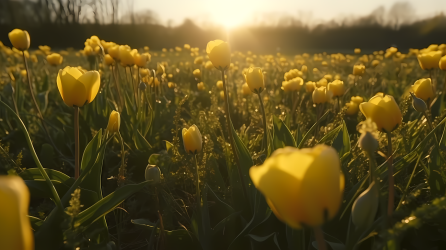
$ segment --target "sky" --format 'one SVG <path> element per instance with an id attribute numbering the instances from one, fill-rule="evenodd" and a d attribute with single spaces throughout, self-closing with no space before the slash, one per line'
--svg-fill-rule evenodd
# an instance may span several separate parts
<path id="1" fill-rule="evenodd" d="M 308 23 L 315 22 L 322 22 L 345 17 L 356 17 L 368 15 L 374 10 L 381 6 L 388 10 L 397 2 L 408 2 L 414 9 L 416 15 L 414 19 L 424 18 L 442 12 L 446 14 L 446 0 L 407 0 L 403 1 L 399 0 L 163 0 L 159 1 L 139 0 L 134 0 L 134 11 L 149 9 L 157 14 L 161 22 L 166 23 L 170 19 L 173 25 L 177 25 L 182 23 L 184 19 L 189 18 L 200 24 L 204 24 L 209 20 L 214 23 L 225 26 L 229 28 L 252 22 L 255 16 L 260 17 L 266 12 L 271 16 L 280 16 L 287 15 L 297 17 L 305 18 Z"/>

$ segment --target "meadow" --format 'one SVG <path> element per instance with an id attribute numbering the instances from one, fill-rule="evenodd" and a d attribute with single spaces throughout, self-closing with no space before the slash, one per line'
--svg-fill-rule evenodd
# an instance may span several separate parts
<path id="1" fill-rule="evenodd" d="M 153 52 L 149 47 L 135 48 L 102 40 L 96 36 L 86 38 L 84 50 L 55 50 L 45 45 L 29 50 L 32 34 L 18 29 L 9 33 L 11 47 L 0 44 L 0 248 L 13 250 L 30 249 L 229 249 L 334 250 L 371 249 L 446 249 L 446 178 L 445 171 L 446 125 L 446 43 L 402 52 L 393 47 L 364 54 L 360 48 L 351 48 L 351 53 L 260 54 L 255 52 L 231 50 L 230 44 L 220 40 L 210 41 L 203 49 L 186 44 Z"/>

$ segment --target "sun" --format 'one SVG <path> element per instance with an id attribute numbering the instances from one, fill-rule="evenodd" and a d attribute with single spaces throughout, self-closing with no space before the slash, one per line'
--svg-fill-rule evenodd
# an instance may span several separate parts
<path id="1" fill-rule="evenodd" d="M 248 9 L 250 1 L 230 0 L 224 1 L 208 1 L 206 8 L 211 16 L 212 21 L 229 29 L 234 28 L 243 24 L 247 21 L 248 15 L 245 9 Z"/>

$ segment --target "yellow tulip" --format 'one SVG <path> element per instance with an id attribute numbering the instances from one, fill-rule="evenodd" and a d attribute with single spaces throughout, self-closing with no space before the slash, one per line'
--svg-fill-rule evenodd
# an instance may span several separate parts
<path id="1" fill-rule="evenodd" d="M 230 64 L 231 55 L 230 48 L 228 43 L 221 40 L 213 40 L 215 41 L 210 41 L 207 45 L 206 51 L 209 58 L 212 63 L 216 68 L 220 70 L 224 70 L 228 68 Z"/>
<path id="2" fill-rule="evenodd" d="M 444 71 L 446 71 L 446 55 L 442 57 L 439 62 L 439 68 Z"/>
<path id="3" fill-rule="evenodd" d="M 372 63 L 372 67 L 375 67 L 379 65 L 380 61 L 378 60 L 373 60 Z"/>
<path id="4" fill-rule="evenodd" d="M 327 79 L 323 78 L 317 82 L 317 87 L 323 87 L 321 86 L 327 87 L 328 82 Z"/>
<path id="5" fill-rule="evenodd" d="M 325 75 L 324 76 L 323 78 L 324 78 L 328 81 L 332 81 L 333 80 L 333 76 L 329 74 Z"/>
<path id="6" fill-rule="evenodd" d="M 353 75 L 358 76 L 362 76 L 364 74 L 365 70 L 365 66 L 361 64 L 359 65 L 354 65 L 353 70 Z"/>
<path id="7" fill-rule="evenodd" d="M 143 50 L 144 48 L 144 51 L 148 52 L 149 51 L 149 47 L 148 46 L 144 46 Z"/>
<path id="8" fill-rule="evenodd" d="M 225 98 L 225 93 L 223 89 L 222 91 L 220 91 L 219 95 L 221 100 L 224 100 Z"/>
<path id="9" fill-rule="evenodd" d="M 324 145 L 318 145 L 313 148 L 299 149 L 288 147 L 276 150 L 262 165 L 251 167 L 249 171 L 250 176 L 254 184 L 264 195 L 271 209 L 278 218 L 294 228 L 300 228 L 305 225 L 312 227 L 316 227 L 321 225 L 334 217 L 337 213 L 341 204 L 344 185 L 344 177 L 341 172 L 339 158 L 337 152 L 331 147 Z"/>
<path id="10" fill-rule="evenodd" d="M 174 82 L 168 82 L 168 88 L 175 88 L 175 86 L 176 86 Z"/>
<path id="11" fill-rule="evenodd" d="M 416 81 L 412 87 L 413 92 L 415 96 L 423 100 L 427 103 L 429 103 L 434 99 L 435 95 L 433 88 L 433 86 L 430 78 L 424 78 Z"/>
<path id="12" fill-rule="evenodd" d="M 63 70 L 59 70 L 57 78 L 57 85 L 62 98 L 67 105 L 71 107 L 73 106 L 82 107 L 86 103 L 91 103 L 96 96 L 100 86 L 100 75 L 98 71 L 85 71 L 81 69 L 74 67 L 67 66 Z"/>
<path id="13" fill-rule="evenodd" d="M 214 67 L 211 61 L 207 61 L 205 64 L 205 68 L 208 70 L 212 70 Z"/>
<path id="14" fill-rule="evenodd" d="M 202 136 L 197 126 L 196 125 L 192 125 L 189 129 L 183 128 L 182 133 L 183 142 L 185 150 L 188 153 L 192 153 L 196 154 L 202 150 Z"/>
<path id="15" fill-rule="evenodd" d="M 345 112 L 348 115 L 356 115 L 358 113 L 359 109 L 359 104 L 352 101 L 351 102 L 346 104 L 347 108 Z"/>
<path id="16" fill-rule="evenodd" d="M 27 31 L 26 30 L 14 29 L 8 35 L 9 38 L 12 45 L 17 49 L 22 51 L 27 50 L 30 46 L 30 37 Z"/>
<path id="17" fill-rule="evenodd" d="M 0 199 L 3 205 L 1 206 L 0 213 L 0 249 L 21 250 L 34 250 L 34 244 L 33 233 L 28 215 L 30 196 L 28 188 L 20 177 L 16 176 L 8 176 L 2 175 L 0 178 Z"/>
<path id="18" fill-rule="evenodd" d="M 246 82 L 242 85 L 242 94 L 245 95 L 250 95 L 252 93 L 251 90 Z"/>
<path id="19" fill-rule="evenodd" d="M 343 81 L 338 80 L 334 80 L 334 81 L 329 83 L 328 86 L 328 90 L 332 92 L 334 97 L 341 96 L 345 93 L 344 85 Z"/>
<path id="20" fill-rule="evenodd" d="M 358 105 L 362 103 L 364 99 L 362 98 L 364 97 L 358 96 L 352 96 L 351 99 L 351 101 L 357 103 Z"/>
<path id="21" fill-rule="evenodd" d="M 191 48 L 189 44 L 184 44 L 184 49 L 189 50 L 191 49 L 189 48 Z"/>
<path id="22" fill-rule="evenodd" d="M 321 87 L 315 88 L 312 94 L 312 99 L 314 104 L 318 104 L 325 103 L 330 101 L 333 95 L 334 94 L 325 87 L 323 86 Z"/>
<path id="23" fill-rule="evenodd" d="M 282 86 L 281 89 L 288 92 L 289 91 L 299 91 L 303 85 L 303 79 L 299 77 L 298 77 L 291 79 L 292 80 L 282 82 Z"/>
<path id="24" fill-rule="evenodd" d="M 368 189 L 363 192 L 355 201 L 352 207 L 352 221 L 354 225 L 358 228 L 365 229 L 372 225 L 378 209 L 379 199 L 379 191 L 377 185 L 373 181 L 368 188 Z"/>
<path id="25" fill-rule="evenodd" d="M 224 81 L 217 81 L 216 85 L 218 89 L 223 90 L 223 85 L 224 87 L 223 82 Z"/>
<path id="26" fill-rule="evenodd" d="M 439 68 L 439 64 L 442 54 L 442 52 L 440 51 L 433 51 L 424 53 L 418 55 L 418 59 L 420 67 L 424 70 L 428 70 L 432 69 Z"/>
<path id="27" fill-rule="evenodd" d="M 135 66 L 136 64 L 139 67 L 146 67 L 147 63 L 149 63 L 151 60 L 151 55 L 149 53 L 145 53 L 141 54 L 138 53 L 134 55 Z"/>
<path id="28" fill-rule="evenodd" d="M 118 60 L 119 60 L 119 47 L 120 47 L 119 45 L 116 45 L 111 47 L 108 49 L 109 56 L 110 55 L 113 59 Z"/>
<path id="29" fill-rule="evenodd" d="M 91 46 L 87 45 L 84 47 L 84 48 L 83 52 L 85 56 L 91 56 L 93 53 L 93 48 Z"/>
<path id="30" fill-rule="evenodd" d="M 355 54 L 360 54 L 361 53 L 361 49 L 359 48 L 355 48 L 354 51 Z"/>
<path id="31" fill-rule="evenodd" d="M 203 57 L 201 56 L 197 57 L 196 57 L 194 61 L 194 64 L 199 65 L 203 64 Z"/>
<path id="32" fill-rule="evenodd" d="M 44 45 L 42 46 L 38 46 L 39 49 L 46 54 L 49 54 L 51 50 L 51 47 L 47 46 L 48 45 Z"/>
<path id="33" fill-rule="evenodd" d="M 115 64 L 115 60 L 113 58 L 110 54 L 106 54 L 104 57 L 104 63 L 109 66 L 110 66 Z"/>
<path id="34" fill-rule="evenodd" d="M 143 69 L 145 68 L 141 69 L 140 68 L 140 73 L 142 77 L 144 77 L 150 75 L 150 73 L 149 69 Z"/>
<path id="35" fill-rule="evenodd" d="M 205 87 L 203 82 L 201 82 L 197 84 L 197 86 L 198 90 L 202 91 L 205 90 Z"/>
<path id="36" fill-rule="evenodd" d="M 197 78 L 201 78 L 201 73 L 200 69 L 195 69 L 193 72 L 194 77 Z"/>
<path id="37" fill-rule="evenodd" d="M 366 116 L 364 117 L 369 118 L 374 122 L 375 122 L 379 131 L 386 132 L 391 132 L 399 126 L 402 122 L 402 115 L 398 105 L 395 101 L 393 97 L 389 95 L 385 95 L 382 93 L 378 93 L 367 102 L 360 103 L 360 108 L 361 112 Z"/>
<path id="38" fill-rule="evenodd" d="M 265 88 L 264 80 L 264 76 L 261 68 L 257 67 L 250 67 L 246 73 L 245 76 L 246 82 L 253 93 L 261 93 Z"/>
<path id="39" fill-rule="evenodd" d="M 307 94 L 308 93 L 312 93 L 316 87 L 316 83 L 311 81 L 307 82 L 305 85 Z"/>
<path id="40" fill-rule="evenodd" d="M 301 70 L 302 73 L 307 73 L 308 69 L 306 65 L 302 65 Z"/>
<path id="41" fill-rule="evenodd" d="M 159 75 L 163 75 L 165 72 L 165 67 L 163 65 L 158 63 L 157 66 L 156 74 Z"/>
<path id="42" fill-rule="evenodd" d="M 61 64 L 63 60 L 63 58 L 60 54 L 56 53 L 53 53 L 49 55 L 46 58 L 48 63 L 53 66 L 57 66 Z"/>
<path id="43" fill-rule="evenodd" d="M 133 66 L 135 63 L 134 54 L 136 53 L 132 53 L 132 51 L 130 47 L 126 45 L 123 45 L 119 46 L 119 58 L 122 66 L 123 65 L 125 67 Z"/>
<path id="44" fill-rule="evenodd" d="M 120 117 L 120 113 L 116 111 L 113 110 L 110 115 L 109 118 L 108 124 L 107 126 L 107 130 L 111 133 L 115 133 L 119 132 L 120 124 L 121 120 Z"/>

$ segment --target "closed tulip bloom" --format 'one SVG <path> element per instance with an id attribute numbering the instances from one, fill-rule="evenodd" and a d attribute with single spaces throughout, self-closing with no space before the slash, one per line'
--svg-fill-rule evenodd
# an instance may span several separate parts
<path id="1" fill-rule="evenodd" d="M 149 63 L 151 59 L 151 55 L 149 53 L 145 53 L 141 54 L 138 53 L 134 55 L 135 66 L 136 64 L 139 67 L 146 67 L 147 63 Z"/>
<path id="2" fill-rule="evenodd" d="M 53 66 L 57 66 L 61 64 L 63 62 L 63 58 L 60 54 L 56 53 L 53 53 L 49 55 L 46 58 L 48 63 Z"/>
<path id="3" fill-rule="evenodd" d="M 191 49 L 189 48 L 191 48 L 189 44 L 184 44 L 184 49 L 189 50 Z"/>
<path id="4" fill-rule="evenodd" d="M 214 66 L 211 61 L 207 61 L 205 64 L 205 68 L 208 70 L 212 70 L 214 67 Z"/>
<path id="5" fill-rule="evenodd" d="M 17 49 L 22 51 L 27 50 L 30 46 L 30 37 L 27 31 L 26 30 L 14 29 L 8 34 L 11 44 Z"/>
<path id="6" fill-rule="evenodd" d="M 372 225 L 378 209 L 379 199 L 379 191 L 377 185 L 373 181 L 368 188 L 368 189 L 363 192 L 355 201 L 352 207 L 352 221 L 354 225 L 358 228 L 365 229 Z"/>
<path id="7" fill-rule="evenodd" d="M 108 66 L 114 65 L 115 64 L 115 60 L 113 58 L 110 54 L 106 54 L 104 57 L 104 63 Z"/>
<path id="8" fill-rule="evenodd" d="M 135 63 L 134 54 L 129 46 L 125 45 L 121 45 L 120 47 L 119 45 L 119 57 L 121 64 L 125 67 L 133 66 Z"/>
<path id="9" fill-rule="evenodd" d="M 197 126 L 196 125 L 192 125 L 189 129 L 183 128 L 182 133 L 183 142 L 185 150 L 188 153 L 192 153 L 196 154 L 202 150 L 202 136 Z"/>
<path id="10" fill-rule="evenodd" d="M 7 250 L 34 250 L 34 244 L 33 233 L 28 216 L 28 213 L 30 197 L 29 191 L 22 178 L 15 176 L 6 176 L 2 175 L 0 178 L 0 199 L 3 204 L 0 209 L 0 248 Z"/>
<path id="11" fill-rule="evenodd" d="M 194 61 L 194 64 L 199 65 L 203 64 L 203 57 L 201 56 L 197 57 L 196 57 Z"/>
<path id="12" fill-rule="evenodd" d="M 321 86 L 327 87 L 328 83 L 327 79 L 323 78 L 317 82 L 317 87 L 323 87 Z"/>
<path id="13" fill-rule="evenodd" d="M 51 47 L 47 46 L 48 45 L 44 45 L 42 46 L 38 46 L 39 49 L 46 54 L 49 54 L 51 50 Z"/>
<path id="14" fill-rule="evenodd" d="M 282 82 L 282 90 L 287 91 L 285 92 L 292 91 L 299 91 L 303 85 L 303 79 L 299 77 L 298 77 L 291 79 L 292 80 Z"/>
<path id="15" fill-rule="evenodd" d="M 304 225 L 312 227 L 316 227 L 325 223 L 326 219 L 331 220 L 337 213 L 341 203 L 344 186 L 344 177 L 341 172 L 339 158 L 337 152 L 331 147 L 324 145 L 318 145 L 313 148 L 299 149 L 291 147 L 287 147 L 276 150 L 261 166 L 254 166 L 250 168 L 249 173 L 252 180 L 257 189 L 264 195 L 271 209 L 278 218 L 294 228 L 302 228 Z"/>
<path id="16" fill-rule="evenodd" d="M 115 133 L 119 132 L 120 124 L 120 113 L 116 111 L 112 111 L 109 117 L 108 125 L 107 126 L 107 130 L 111 133 Z"/>
<path id="17" fill-rule="evenodd" d="M 334 81 L 329 83 L 328 86 L 328 90 L 332 92 L 334 97 L 341 96 L 345 93 L 344 85 L 343 81 L 338 80 L 334 80 Z"/>
<path id="18" fill-rule="evenodd" d="M 220 70 L 224 70 L 229 67 L 231 59 L 231 55 L 230 48 L 228 43 L 221 40 L 213 40 L 215 41 L 210 41 L 207 45 L 206 51 L 209 58 L 212 63 L 215 67 L 216 68 Z"/>
<path id="19" fill-rule="evenodd" d="M 442 57 L 439 62 L 439 68 L 444 71 L 446 71 L 446 55 Z"/>
<path id="20" fill-rule="evenodd" d="M 433 86 L 430 78 L 424 78 L 416 81 L 412 87 L 413 92 L 415 96 L 423 100 L 427 103 L 429 103 L 434 99 L 435 95 L 433 88 Z"/>
<path id="21" fill-rule="evenodd" d="M 242 86 L 242 94 L 245 95 L 250 95 L 252 93 L 247 83 L 245 82 Z"/>
<path id="22" fill-rule="evenodd" d="M 223 90 L 221 91 L 220 91 L 219 95 L 221 100 L 224 100 L 225 96 L 225 92 Z"/>
<path id="23" fill-rule="evenodd" d="M 361 49 L 359 48 L 355 48 L 354 51 L 355 54 L 360 54 L 361 53 Z"/>
<path id="24" fill-rule="evenodd" d="M 359 109 L 359 104 L 352 101 L 351 102 L 346 104 L 347 108 L 345 112 L 348 115 L 356 115 L 358 113 Z"/>
<path id="25" fill-rule="evenodd" d="M 203 82 L 201 82 L 197 84 L 197 86 L 198 90 L 203 91 L 201 90 L 205 90 L 205 87 Z"/>
<path id="26" fill-rule="evenodd" d="M 362 98 L 364 97 L 358 96 L 352 96 L 351 99 L 351 101 L 357 103 L 358 105 L 362 103 L 364 99 Z"/>
<path id="27" fill-rule="evenodd" d="M 365 70 L 365 66 L 361 64 L 359 65 L 354 65 L 353 70 L 353 75 L 358 76 L 362 76 L 364 74 Z"/>
<path id="28" fill-rule="evenodd" d="M 156 74 L 159 75 L 161 75 L 165 73 L 165 67 L 161 64 L 158 63 L 157 66 Z"/>
<path id="29" fill-rule="evenodd" d="M 115 46 L 111 46 L 108 50 L 109 55 L 114 59 L 117 60 L 119 60 L 119 47 L 121 46 L 117 45 L 113 45 Z"/>
<path id="30" fill-rule="evenodd" d="M 379 131 L 386 132 L 391 132 L 399 126 L 402 122 L 402 115 L 398 105 L 395 101 L 393 97 L 389 95 L 385 95 L 382 93 L 378 93 L 367 102 L 360 103 L 360 108 L 361 112 L 366 116 L 364 117 L 369 118 L 374 122 L 375 122 Z"/>
<path id="31" fill-rule="evenodd" d="M 151 181 L 150 185 L 151 184 L 156 184 L 160 182 L 161 176 L 161 172 L 159 168 L 155 165 L 150 165 L 150 164 L 146 167 L 145 174 L 145 180 L 147 181 Z"/>
<path id="32" fill-rule="evenodd" d="M 74 67 L 66 66 L 63 70 L 59 70 L 57 78 L 57 85 L 62 98 L 67 105 L 71 107 L 73 106 L 82 107 L 86 103 L 91 103 L 96 96 L 100 86 L 100 75 L 98 71 L 85 71 Z"/>
<path id="33" fill-rule="evenodd" d="M 375 67 L 379 65 L 380 61 L 378 60 L 373 60 L 372 63 L 372 67 Z"/>
<path id="34" fill-rule="evenodd" d="M 257 67 L 250 67 L 247 71 L 245 75 L 246 82 L 248 85 L 251 91 L 255 93 L 260 93 L 264 90 L 265 86 L 264 81 L 264 76 L 261 68 Z"/>
<path id="35" fill-rule="evenodd" d="M 217 81 L 216 85 L 218 89 L 222 90 L 224 86 L 223 83 L 223 81 Z"/>
<path id="36" fill-rule="evenodd" d="M 201 78 L 201 73 L 200 69 L 195 69 L 193 72 L 194 77 L 197 78 Z"/>
<path id="37" fill-rule="evenodd" d="M 430 52 L 422 53 L 418 55 L 418 59 L 420 67 L 424 70 L 428 70 L 432 69 L 439 68 L 439 64 L 442 54 L 442 52 L 440 51 L 432 51 Z"/>
<path id="38" fill-rule="evenodd" d="M 88 45 L 87 44 L 84 48 L 83 53 L 85 56 L 89 56 L 93 55 L 93 51 L 94 52 L 92 47 Z"/>
<path id="39" fill-rule="evenodd" d="M 321 87 L 315 88 L 312 94 L 312 99 L 314 104 L 318 104 L 325 103 L 330 101 L 333 95 L 334 94 L 325 87 L 323 86 Z"/>

